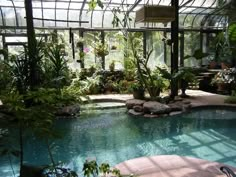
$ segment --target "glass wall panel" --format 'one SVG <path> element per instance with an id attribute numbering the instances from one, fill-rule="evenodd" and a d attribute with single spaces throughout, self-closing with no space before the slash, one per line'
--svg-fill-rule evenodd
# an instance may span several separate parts
<path id="1" fill-rule="evenodd" d="M 106 56 L 105 61 L 105 69 L 108 70 L 111 63 L 114 62 L 115 66 L 115 70 L 120 70 L 124 68 L 124 40 L 121 33 L 117 32 L 106 32 L 106 36 L 105 40 L 108 46 L 109 54 Z"/>
<path id="2" fill-rule="evenodd" d="M 81 20 L 83 21 L 87 21 L 90 23 L 82 23 L 82 25 L 80 26 L 85 27 L 91 27 L 91 16 L 92 12 L 91 11 L 89 12 L 84 11 L 82 12 L 82 16 Z"/>
<path id="3" fill-rule="evenodd" d="M 6 26 L 16 26 L 16 18 L 14 10 L 14 8 L 4 8 L 6 7 L 2 8 L 4 19 L 5 17 L 5 22 Z"/>
<path id="4" fill-rule="evenodd" d="M 93 15 L 92 18 L 92 27 L 102 27 L 102 14 L 104 14 L 100 11 L 94 11 L 92 15 Z"/>
<path id="5" fill-rule="evenodd" d="M 69 23 L 69 27 L 79 27 L 79 15 L 80 11 L 78 10 L 70 10 L 69 13 L 69 20 L 74 21 L 78 21 L 78 23 Z"/>
<path id="6" fill-rule="evenodd" d="M 164 57 L 164 42 L 161 40 L 165 37 L 164 36 L 163 32 L 157 31 L 159 32 L 154 32 L 149 31 L 151 32 L 147 32 L 147 41 L 146 39 L 147 47 L 147 53 L 151 53 L 149 52 L 152 51 L 150 56 L 148 64 L 151 69 L 154 69 L 157 65 L 161 65 L 165 64 Z"/>
<path id="7" fill-rule="evenodd" d="M 56 10 L 56 20 L 62 20 L 63 20 L 67 21 L 67 10 Z M 59 22 L 57 21 L 56 23 L 56 27 L 57 26 L 61 27 L 59 26 L 64 27 L 62 26 L 66 27 L 67 26 L 67 22 Z"/>
<path id="8" fill-rule="evenodd" d="M 97 36 L 100 34 L 96 32 L 85 32 L 84 35 L 84 42 L 85 40 L 84 47 L 85 56 L 84 58 L 85 68 L 89 68 L 89 67 L 97 65 L 100 65 L 100 58 L 96 57 L 94 52 L 94 48 L 91 46 L 91 42 L 97 42 Z"/>
<path id="9" fill-rule="evenodd" d="M 184 35 L 184 56 L 189 55 L 191 56 L 197 49 L 200 49 L 200 32 L 185 32 Z M 192 58 L 185 59 L 184 61 L 184 65 L 187 66 L 195 67 L 199 67 L 199 60 L 195 60 L 197 59 L 190 57 Z"/>
<path id="10" fill-rule="evenodd" d="M 21 26 L 26 26 L 26 19 L 24 17 L 26 16 L 25 9 L 23 8 L 17 8 L 16 11 L 18 22 L 20 27 Z"/>
<path id="11" fill-rule="evenodd" d="M 52 9 L 44 9 L 43 13 L 44 19 L 50 19 L 55 19 L 55 11 Z M 44 23 L 45 26 L 55 26 L 55 22 L 53 21 L 47 21 L 45 20 Z"/>
<path id="12" fill-rule="evenodd" d="M 3 48 L 2 36 L 0 34 L 0 49 L 4 49 Z M 0 60 L 3 60 L 4 58 L 4 56 L 2 55 L 0 55 Z"/>
<path id="13" fill-rule="evenodd" d="M 15 36 L 13 37 L 6 37 L 5 40 L 7 42 L 27 42 L 27 37 L 21 37 L 17 36 L 19 37 Z"/>
<path id="14" fill-rule="evenodd" d="M 13 55 L 18 55 L 22 53 L 23 51 L 24 53 L 24 46 L 22 45 L 8 45 L 8 52 Z"/>
<path id="15" fill-rule="evenodd" d="M 42 18 L 42 10 L 40 9 L 33 9 L 33 14 L 34 18 L 39 18 L 40 19 Z M 39 27 L 44 26 L 43 21 L 43 20 L 37 20 L 35 19 L 34 22 L 35 27 Z"/>

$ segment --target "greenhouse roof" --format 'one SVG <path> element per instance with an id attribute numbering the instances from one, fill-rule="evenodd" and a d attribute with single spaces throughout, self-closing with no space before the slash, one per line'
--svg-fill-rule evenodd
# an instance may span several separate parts
<path id="1" fill-rule="evenodd" d="M 113 27 L 112 23 L 114 10 L 115 9 L 119 8 L 122 13 L 118 16 L 122 19 L 122 15 L 127 14 L 134 19 L 136 11 L 145 5 L 162 5 L 171 6 L 171 0 L 100 0 L 103 4 L 103 8 L 98 6 L 91 10 L 89 4 L 92 0 L 32 0 L 34 23 L 35 28 L 59 28 L 57 29 L 75 28 L 112 29 Z M 224 27 L 227 21 L 226 11 L 227 3 L 220 5 L 218 4 L 218 0 L 179 0 L 179 24 L 180 28 L 192 28 L 190 29 L 199 28 L 220 28 Z M 24 0 L 0 0 L 0 28 L 5 29 L 22 29 L 26 28 L 26 24 Z M 132 20 L 131 28 L 168 28 L 170 24 L 165 25 L 161 23 L 136 23 Z"/>

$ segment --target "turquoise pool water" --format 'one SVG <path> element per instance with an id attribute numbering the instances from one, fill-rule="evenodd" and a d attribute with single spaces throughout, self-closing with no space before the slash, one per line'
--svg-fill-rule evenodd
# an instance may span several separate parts
<path id="1" fill-rule="evenodd" d="M 118 109 L 97 111 L 93 114 L 84 115 L 77 119 L 65 119 L 57 121 L 57 127 L 63 130 L 64 138 L 54 142 L 54 149 L 53 153 L 56 160 L 64 162 L 65 165 L 81 173 L 82 164 L 87 159 L 95 159 L 99 162 L 108 162 L 113 165 L 126 160 L 142 156 L 146 156 L 166 154 L 174 154 L 195 157 L 228 164 L 236 167 L 236 111 L 228 109 L 219 109 L 212 108 L 208 109 L 203 109 L 195 110 L 189 113 L 172 117 L 153 119 L 138 117 L 131 117 L 126 114 L 124 109 Z M 34 138 L 29 138 L 25 144 L 25 161 L 36 165 L 49 164 L 48 156 L 44 145 Z M 7 177 L 13 176 L 8 160 L 1 157 L 0 162 L 0 177 Z M 17 172 L 17 159 L 13 159 L 13 167 Z"/>

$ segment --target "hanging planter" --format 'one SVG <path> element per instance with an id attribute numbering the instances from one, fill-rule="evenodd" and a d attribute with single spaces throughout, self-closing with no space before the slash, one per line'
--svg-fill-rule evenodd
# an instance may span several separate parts
<path id="1" fill-rule="evenodd" d="M 98 43 L 96 47 L 95 48 L 95 52 L 96 56 L 101 57 L 103 57 L 109 54 L 109 52 L 106 45 L 104 44 L 99 43 L 99 45 Z"/>
<path id="2" fill-rule="evenodd" d="M 167 23 L 175 20 L 175 8 L 171 6 L 167 6 L 153 5 L 145 5 L 140 9 L 136 11 L 136 17 L 135 21 L 138 22 L 154 22 Z"/>

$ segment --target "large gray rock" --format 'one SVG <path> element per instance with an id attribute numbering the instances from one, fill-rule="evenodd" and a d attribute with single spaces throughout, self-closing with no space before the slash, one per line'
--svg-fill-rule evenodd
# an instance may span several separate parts
<path id="1" fill-rule="evenodd" d="M 136 99 L 130 99 L 126 101 L 126 105 L 128 109 L 131 109 L 135 106 L 141 106 L 146 102 L 144 100 Z"/>
<path id="2" fill-rule="evenodd" d="M 154 114 L 144 114 L 144 117 L 147 118 L 158 118 L 162 116 L 155 114 Z"/>
<path id="3" fill-rule="evenodd" d="M 178 101 L 179 102 L 176 102 L 168 104 L 168 105 L 171 109 L 171 111 L 182 111 L 183 103 Z"/>
<path id="4" fill-rule="evenodd" d="M 128 113 L 133 116 L 140 116 L 144 114 L 143 112 L 137 112 L 132 109 L 129 109 Z"/>
<path id="5" fill-rule="evenodd" d="M 171 110 L 171 108 L 167 105 L 154 101 L 147 101 L 149 102 L 146 102 L 143 104 L 143 108 L 145 113 L 158 114 L 168 114 Z"/>
<path id="6" fill-rule="evenodd" d="M 65 106 L 59 109 L 56 113 L 57 116 L 73 116 L 77 114 L 79 114 L 80 110 L 80 105 L 76 104 L 76 105 Z"/>
<path id="7" fill-rule="evenodd" d="M 136 105 L 132 107 L 134 108 L 133 109 L 137 112 L 143 112 L 143 107 L 141 106 Z"/>

